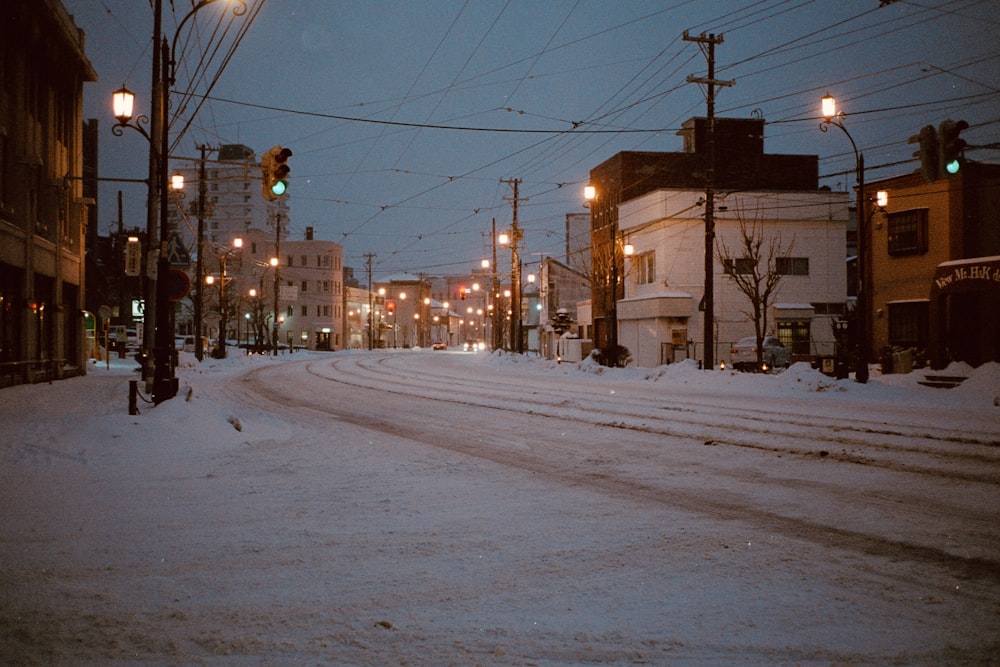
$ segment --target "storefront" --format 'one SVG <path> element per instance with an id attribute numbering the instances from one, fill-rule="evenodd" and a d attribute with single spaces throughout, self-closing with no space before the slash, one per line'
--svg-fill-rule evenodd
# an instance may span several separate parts
<path id="1" fill-rule="evenodd" d="M 1000 255 L 951 261 L 938 265 L 931 290 L 930 309 L 930 354 L 932 368 L 942 368 L 952 361 L 963 361 L 975 367 L 990 361 L 1000 361 Z"/>

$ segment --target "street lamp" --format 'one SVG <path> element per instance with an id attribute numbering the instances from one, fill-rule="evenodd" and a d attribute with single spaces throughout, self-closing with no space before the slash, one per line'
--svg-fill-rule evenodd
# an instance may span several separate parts
<path id="1" fill-rule="evenodd" d="M 201 0 L 179 21 L 173 40 L 173 48 L 169 47 L 162 29 L 163 0 L 153 0 L 153 49 L 151 83 L 151 99 L 152 121 L 148 132 L 141 126 L 150 120 L 144 116 L 136 117 L 136 124 L 130 124 L 135 96 L 124 86 L 112 95 L 113 111 L 118 124 L 112 127 L 113 134 L 120 137 L 124 127 L 130 127 L 141 133 L 149 144 L 149 164 L 147 212 L 147 237 L 151 244 L 158 239 L 159 247 L 155 277 L 147 277 L 145 299 L 144 340 L 153 340 L 152 396 L 155 405 L 174 397 L 178 389 L 178 382 L 174 372 L 173 327 L 168 274 L 170 268 L 168 254 L 170 235 L 167 226 L 168 198 L 168 176 L 169 122 L 167 111 L 170 86 L 174 81 L 175 60 L 174 53 L 182 28 L 199 10 L 219 0 Z M 233 14 L 238 16 L 244 14 L 247 8 L 245 0 L 234 0 Z M 157 218 L 157 199 L 159 208 Z"/>
<path id="2" fill-rule="evenodd" d="M 830 125 L 837 127 L 848 137 L 854 153 L 857 188 L 856 222 L 857 230 L 857 296 L 856 319 L 857 323 L 855 380 L 860 383 L 865 383 L 869 380 L 868 357 L 869 322 L 870 312 L 868 301 L 869 297 L 869 287 L 866 280 L 870 274 L 867 266 L 870 256 L 868 237 L 870 228 L 867 223 L 863 153 L 859 151 L 853 138 L 843 124 L 844 112 L 837 110 L 835 98 L 828 93 L 821 99 L 821 112 L 824 119 L 818 127 L 825 133 Z"/>
<path id="3" fill-rule="evenodd" d="M 499 234 L 498 241 L 501 245 L 509 245 L 511 249 L 511 282 L 512 286 L 511 303 L 512 317 L 511 326 L 512 352 L 523 353 L 521 310 L 522 291 L 520 284 L 520 271 L 519 244 L 523 236 L 521 231 L 514 220 L 510 234 L 505 233 Z"/>
<path id="4" fill-rule="evenodd" d="M 214 356 L 221 359 L 226 358 L 227 342 L 228 312 L 228 305 L 226 299 L 226 282 L 228 281 L 227 270 L 227 259 L 229 255 L 241 249 L 243 242 L 241 238 L 237 238 L 233 240 L 232 247 L 219 253 L 220 267 L 220 284 L 219 288 L 220 300 L 220 323 L 219 340 L 217 352 Z M 212 276 L 206 276 L 206 283 L 212 284 Z"/>

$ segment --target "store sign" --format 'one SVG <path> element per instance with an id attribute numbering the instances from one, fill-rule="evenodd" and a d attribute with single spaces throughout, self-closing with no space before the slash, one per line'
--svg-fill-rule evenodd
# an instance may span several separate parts
<path id="1" fill-rule="evenodd" d="M 937 290 L 946 290 L 981 287 L 989 287 L 992 283 L 1000 288 L 1000 260 L 992 259 L 972 260 L 960 263 L 948 263 L 938 266 L 937 273 L 935 277 L 934 286 Z"/>

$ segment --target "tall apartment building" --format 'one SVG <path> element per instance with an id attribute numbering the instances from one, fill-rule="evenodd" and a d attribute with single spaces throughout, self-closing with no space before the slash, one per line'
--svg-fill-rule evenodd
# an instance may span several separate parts
<path id="1" fill-rule="evenodd" d="M 181 166 L 176 164 L 172 172 L 181 174 L 184 178 L 183 196 L 173 196 L 169 213 L 169 223 L 179 234 L 192 256 L 196 253 L 199 215 L 199 201 L 203 187 L 205 196 L 203 214 L 204 241 L 211 251 L 212 246 L 227 247 L 233 239 L 245 234 L 249 229 L 270 230 L 273 234 L 277 219 L 281 219 L 283 224 L 287 224 L 289 212 L 288 196 L 270 203 L 261 196 L 261 168 L 253 149 L 240 144 L 221 145 L 217 150 L 206 150 L 204 163 L 200 157 L 193 157 Z"/>

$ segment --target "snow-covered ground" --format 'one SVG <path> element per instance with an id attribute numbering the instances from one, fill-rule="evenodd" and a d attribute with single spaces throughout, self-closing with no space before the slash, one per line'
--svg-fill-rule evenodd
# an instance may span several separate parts
<path id="1" fill-rule="evenodd" d="M 182 354 L 179 397 L 130 417 L 127 402 L 132 363 L 97 364 L 81 379 L 0 390 L 0 663 L 17 665 L 132 664 L 532 665 L 733 664 L 995 664 L 1000 653 L 1000 365 L 949 368 L 945 374 L 970 376 L 956 389 L 932 389 L 917 384 L 925 373 L 873 377 L 867 385 L 829 379 L 801 364 L 774 376 L 698 370 L 687 363 L 652 369 L 609 369 L 513 356 L 411 350 L 230 358 L 202 362 Z"/>

